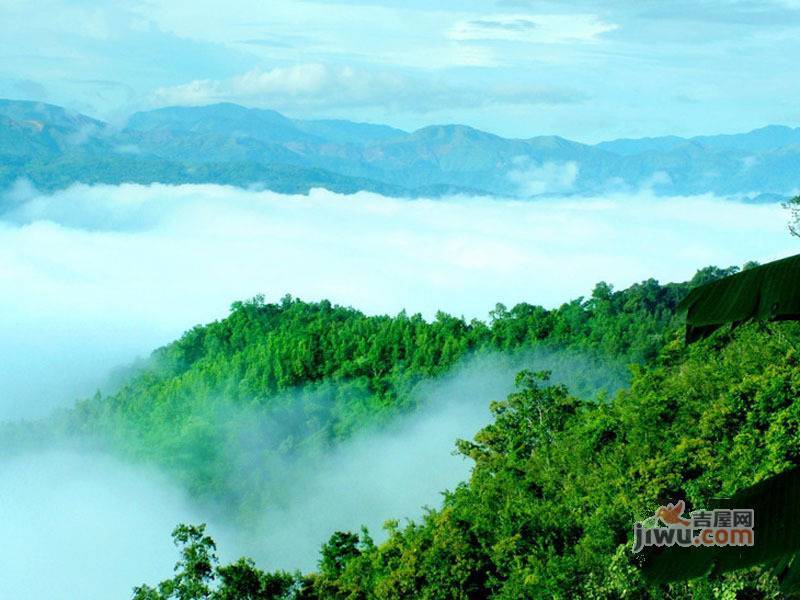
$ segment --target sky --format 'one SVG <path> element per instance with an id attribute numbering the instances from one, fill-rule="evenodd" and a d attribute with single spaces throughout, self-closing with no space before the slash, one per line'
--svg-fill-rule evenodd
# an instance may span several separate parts
<path id="1" fill-rule="evenodd" d="M 222 101 L 275 109 L 297 118 L 335 117 L 388 124 L 408 130 L 434 123 L 459 122 L 514 138 L 551 133 L 586 142 L 632 136 L 687 135 L 745 131 L 769 124 L 800 125 L 800 78 L 796 77 L 796 57 L 800 55 L 800 0 L 677 1 L 567 0 L 556 2 L 518 0 L 434 2 L 253 0 L 175 2 L 170 0 L 123 0 L 112 3 L 89 0 L 2 0 L 0 7 L 0 97 L 46 101 L 119 123 L 133 111 L 175 104 L 205 104 Z"/>

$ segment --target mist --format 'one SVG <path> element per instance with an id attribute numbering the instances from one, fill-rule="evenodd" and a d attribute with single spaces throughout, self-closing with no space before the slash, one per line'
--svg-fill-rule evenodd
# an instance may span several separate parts
<path id="1" fill-rule="evenodd" d="M 170 577 L 177 555 L 169 534 L 178 522 L 200 522 L 204 518 L 178 488 L 156 471 L 123 463 L 108 456 L 73 449 L 52 448 L 0 461 L 0 503 L 4 515 L 0 522 L 0 564 L 4 565 L 0 585 L 0 597 L 24 600 L 56 600 L 129 598 L 134 584 Z M 225 551 L 235 551 L 235 544 L 223 525 L 210 523 Z"/>
<path id="2" fill-rule="evenodd" d="M 621 287 L 653 276 L 662 281 L 687 280 L 700 266 L 741 264 L 752 259 L 765 261 L 794 252 L 794 242 L 786 232 L 787 214 L 777 205 L 745 205 L 710 196 L 657 198 L 648 192 L 579 199 L 555 198 L 532 202 L 459 196 L 438 200 L 402 200 L 366 193 L 345 196 L 318 189 L 302 197 L 213 185 L 77 185 L 53 194 L 44 195 L 22 182 L 0 199 L 0 334 L 1 420 L 39 417 L 101 387 L 109 370 L 168 342 L 193 325 L 225 316 L 231 302 L 261 293 L 273 301 L 288 293 L 306 300 L 328 299 L 372 313 L 420 312 L 430 318 L 437 310 L 483 319 L 498 301 L 510 306 L 521 301 L 552 307 L 589 292 L 600 279 Z"/>
<path id="3" fill-rule="evenodd" d="M 246 524 L 233 519 L 237 507 L 202 504 L 188 497 L 174 482 L 154 468 L 126 463 L 93 449 L 51 448 L 0 461 L 0 505 L 9 517 L 0 521 L 0 535 L 4 541 L 0 553 L 5 575 L 0 580 L 0 597 L 53 600 L 127 598 L 135 584 L 156 582 L 171 576 L 178 554 L 168 535 L 178 522 L 206 523 L 224 563 L 245 555 L 253 557 L 262 569 L 315 570 L 321 546 L 336 531 L 357 531 L 365 525 L 378 543 L 386 537 L 382 527 L 387 519 L 420 519 L 426 506 L 439 506 L 442 492 L 467 479 L 473 462 L 453 453 L 457 438 L 470 438 L 490 421 L 489 402 L 502 399 L 513 390 L 514 375 L 522 368 L 553 370 L 553 380 L 589 390 L 589 396 L 604 389 L 611 393 L 627 383 L 623 366 L 572 353 L 528 351 L 509 354 L 490 353 L 466 358 L 443 377 L 422 382 L 412 394 L 419 410 L 362 432 L 331 450 L 298 455 L 279 464 L 262 462 L 266 443 L 289 433 L 297 424 L 288 419 L 228 405 L 220 415 L 221 426 L 234 426 L 239 434 L 224 451 L 230 464 L 231 478 L 246 487 L 262 486 L 275 493 L 273 503 Z M 302 400 L 288 392 L 274 402 L 285 405 Z M 264 424 L 272 428 L 271 435 L 264 435 Z"/>
<path id="4" fill-rule="evenodd" d="M 467 479 L 473 462 L 454 453 L 456 439 L 472 439 L 476 432 L 491 421 L 490 401 L 504 399 L 514 388 L 514 376 L 522 369 L 551 370 L 553 383 L 563 383 L 591 398 L 602 392 L 612 394 L 627 384 L 627 371 L 622 365 L 579 354 L 539 350 L 506 354 L 492 353 L 466 358 L 442 377 L 424 381 L 414 391 L 412 401 L 419 407 L 414 413 L 394 418 L 389 424 L 358 433 L 354 438 L 324 452 L 304 454 L 281 465 L 259 465 L 256 458 L 264 454 L 256 440 L 274 439 L 276 435 L 264 435 L 257 415 L 231 410 L 223 418 L 236 424 L 241 442 L 227 449 L 232 479 L 251 487 L 257 484 L 281 488 L 271 504 L 236 544 L 268 568 L 314 570 L 320 547 L 334 531 L 357 531 L 365 525 L 376 542 L 384 539 L 383 524 L 389 519 L 419 519 L 425 506 L 439 506 L 442 492 Z M 255 483 L 264 473 L 272 474 L 274 479 Z M 288 436 L 287 422 L 277 424 Z"/>

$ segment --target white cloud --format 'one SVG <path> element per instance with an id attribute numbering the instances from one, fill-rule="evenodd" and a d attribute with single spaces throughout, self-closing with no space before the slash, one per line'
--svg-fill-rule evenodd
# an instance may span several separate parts
<path id="1" fill-rule="evenodd" d="M 509 180 L 516 184 L 520 195 L 528 197 L 543 194 L 551 194 L 566 193 L 572 191 L 580 170 L 578 165 L 575 161 L 563 162 L 545 162 L 540 164 L 525 156 L 520 156 L 513 160 L 515 167 L 506 174 Z"/>
<path id="2" fill-rule="evenodd" d="M 755 166 L 760 162 L 760 158 L 755 155 L 749 155 L 751 156 L 746 156 L 741 159 L 742 170 L 746 171 L 751 169 Z"/>
<path id="3" fill-rule="evenodd" d="M 456 439 L 471 439 L 478 430 L 490 421 L 489 402 L 502 398 L 513 390 L 514 377 L 521 369 L 552 370 L 554 381 L 571 384 L 577 379 L 591 380 L 602 377 L 600 387 L 612 391 L 626 385 L 621 370 L 576 354 L 564 355 L 538 352 L 531 353 L 483 355 L 464 360 L 443 377 L 423 382 L 413 393 L 421 408 L 412 416 L 395 420 L 390 427 L 378 431 L 364 432 L 321 457 L 317 456 L 287 467 L 288 478 L 280 483 L 286 498 L 278 505 L 265 510 L 258 533 L 247 532 L 252 545 L 248 550 L 270 568 L 311 570 L 315 567 L 320 546 L 335 531 L 356 531 L 365 524 L 379 543 L 385 536 L 380 527 L 387 519 L 420 518 L 424 504 L 438 506 L 440 494 L 468 478 L 472 462 L 452 453 Z M 251 456 L 243 469 L 253 471 Z M 245 457 L 254 449 L 245 443 Z M 280 554 L 270 550 L 281 547 Z"/>
<path id="4" fill-rule="evenodd" d="M 573 88 L 518 84 L 493 85 L 491 94 L 486 94 L 486 86 L 457 84 L 434 78 L 426 79 L 406 75 L 390 70 L 355 68 L 351 66 L 310 63 L 269 69 L 256 68 L 231 78 L 222 80 L 196 80 L 185 84 L 158 88 L 151 98 L 152 105 L 199 105 L 223 101 L 231 101 L 251 105 L 275 108 L 295 114 L 299 111 L 316 110 L 328 111 L 344 108 L 363 108 L 376 107 L 423 112 L 439 110 L 444 106 L 473 108 L 497 104 L 529 105 L 575 103 L 585 99 L 584 95 Z M 460 48 L 451 50 L 465 64 L 480 64 L 489 58 L 479 49 Z"/>
<path id="5" fill-rule="evenodd" d="M 531 202 L 461 197 L 436 200 L 391 199 L 368 193 L 344 196 L 317 189 L 308 196 L 291 196 L 212 185 L 125 185 L 117 186 L 76 186 L 50 195 L 20 194 L 13 209 L 0 217 L 0 336 L 6 343 L 0 353 L 0 383 L 5 391 L 0 417 L 41 414 L 82 394 L 91 394 L 107 370 L 172 339 L 191 326 L 224 316 L 230 303 L 262 292 L 272 301 L 287 293 L 311 300 L 326 298 L 373 313 L 407 310 L 431 316 L 438 310 L 484 318 L 497 301 L 510 305 L 523 301 L 551 306 L 588 293 L 601 278 L 621 287 L 653 276 L 663 281 L 686 280 L 701 266 L 740 264 L 750 259 L 765 260 L 793 253 L 793 240 L 785 232 L 786 214 L 776 205 L 742 205 L 708 197 L 671 198 L 619 193 L 592 199 L 543 199 Z M 554 169 L 553 182 L 567 184 L 571 176 L 568 167 L 563 174 Z"/>
<path id="6" fill-rule="evenodd" d="M 735 204 L 707 196 L 664 198 L 645 193 L 576 200 L 552 199 L 529 201 L 459 197 L 436 200 L 396 200 L 364 192 L 346 197 L 317 189 L 307 196 L 290 196 L 211 185 L 77 186 L 47 196 L 19 185 L 0 216 L 0 350 L 0 418 L 41 415 L 92 390 L 108 369 L 171 340 L 195 324 L 225 316 L 230 302 L 263 293 L 272 301 L 288 292 L 308 300 L 326 298 L 374 313 L 421 312 L 430 317 L 438 310 L 484 318 L 495 303 L 529 302 L 552 306 L 589 292 L 600 278 L 620 287 L 653 276 L 663 281 L 687 279 L 700 266 L 740 264 L 750 259 L 767 260 L 795 252 L 793 241 L 784 231 L 786 215 L 779 206 Z M 175 557 L 167 535 L 175 522 L 209 520 L 157 474 L 127 467 L 102 457 L 58 454 L 0 461 L 0 500 L 12 518 L 0 522 L 0 561 L 14 574 L 0 579 L 0 596 L 24 598 L 103 597 L 168 576 Z M 333 528 L 375 527 L 385 518 L 416 514 L 421 502 L 435 503 L 438 491 L 465 476 L 467 464 L 448 454 L 453 437 L 471 434 L 485 418 L 485 400 L 503 396 L 518 364 L 499 369 L 482 364 L 421 390 L 433 408 L 420 419 L 400 424 L 393 434 L 354 440 L 314 465 L 316 474 L 286 485 L 289 507 L 270 509 L 256 536 L 210 527 L 228 561 L 240 552 L 256 556 L 266 567 L 312 566 L 316 550 Z M 38 573 L 58 567 L 58 589 Z M 451 405 L 441 401 L 454 396 L 466 401 Z"/>
<path id="7" fill-rule="evenodd" d="M 368 105 L 378 103 L 393 91 L 401 92 L 404 82 L 402 78 L 388 74 L 360 73 L 348 66 L 336 67 L 320 64 L 302 64 L 289 67 L 278 67 L 266 70 L 257 68 L 227 80 L 198 80 L 182 85 L 157 89 L 154 94 L 156 102 L 168 104 L 199 104 L 235 98 L 239 100 L 271 105 L 284 105 L 289 102 L 320 104 L 335 106 L 344 102 L 349 105 Z"/>
<path id="8" fill-rule="evenodd" d="M 669 173 L 663 170 L 658 170 L 644 180 L 641 185 L 642 189 L 652 190 L 658 187 L 671 186 L 673 182 Z"/>
<path id="9" fill-rule="evenodd" d="M 604 21 L 596 15 L 586 14 L 496 14 L 478 18 L 460 20 L 449 30 L 448 35 L 451 39 L 465 41 L 481 40 L 504 41 L 544 44 L 554 44 L 597 41 L 600 35 L 617 29 L 617 25 Z"/>

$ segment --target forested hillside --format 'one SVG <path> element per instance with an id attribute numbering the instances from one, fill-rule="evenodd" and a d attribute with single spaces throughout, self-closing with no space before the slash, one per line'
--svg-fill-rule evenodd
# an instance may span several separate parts
<path id="1" fill-rule="evenodd" d="M 308 303 L 287 297 L 275 305 L 258 298 L 233 304 L 228 318 L 193 329 L 123 375 L 114 389 L 85 400 L 53 421 L 16 429 L 19 438 L 54 434 L 87 436 L 118 454 L 165 468 L 199 500 L 225 506 L 232 516 L 245 524 L 271 503 L 281 501 L 280 492 L 265 484 L 279 460 L 301 460 L 417 408 L 416 384 L 445 372 L 465 357 L 500 351 L 505 356 L 537 349 L 555 351 L 554 370 L 580 355 L 598 365 L 557 384 L 542 372 L 524 371 L 517 377 L 517 392 L 492 404 L 493 422 L 456 448 L 475 463 L 471 476 L 417 523 L 389 522 L 386 541 L 376 544 L 367 532 L 337 532 L 322 549 L 317 573 L 264 573 L 247 560 L 223 567 L 215 564 L 212 542 L 199 527 L 177 528 L 175 541 L 185 551 L 175 578 L 157 588 L 139 587 L 136 598 L 365 598 L 778 597 L 776 574 L 757 569 L 654 588 L 645 584 L 630 549 L 631 526 L 661 503 L 679 496 L 695 507 L 798 464 L 800 417 L 794 399 L 800 384 L 796 349 L 800 336 L 798 324 L 747 325 L 686 347 L 675 306 L 690 288 L 738 270 L 706 268 L 687 283 L 661 285 L 652 279 L 619 292 L 600 282 L 591 295 L 549 310 L 533 305 L 496 306 L 487 322 L 439 314 L 430 322 L 417 315 L 371 316 L 326 302 Z M 607 395 L 600 372 L 624 372 L 630 364 L 630 386 Z M 259 439 L 248 455 L 232 455 L 230 449 L 244 430 Z M 242 478 L 235 461 L 245 459 L 250 476 Z"/>
<path id="2" fill-rule="evenodd" d="M 380 427 L 399 415 L 415 411 L 420 396 L 416 386 L 441 374 L 468 356 L 492 353 L 507 357 L 535 349 L 559 350 L 542 364 L 558 373 L 566 370 L 577 353 L 592 366 L 570 377 L 573 391 L 586 397 L 627 377 L 627 363 L 642 363 L 656 355 L 674 318 L 674 308 L 690 284 L 660 285 L 651 279 L 618 293 L 602 282 L 588 299 L 578 299 L 553 310 L 522 303 L 512 308 L 496 305 L 488 322 L 466 320 L 441 313 L 430 323 L 419 315 L 373 316 L 325 302 L 311 304 L 286 297 L 278 304 L 267 304 L 260 298 L 234 304 L 227 319 L 191 329 L 177 341 L 156 351 L 149 360 L 122 376 L 118 388 L 83 401 L 54 423 L 70 433 L 88 434 L 125 455 L 162 466 L 186 486 L 195 497 L 237 508 L 245 518 L 276 498 L 261 496 L 275 460 L 305 456 L 321 451 L 365 429 Z M 242 435 L 257 439 L 258 451 L 240 455 Z M 698 274 L 697 281 L 727 272 L 711 268 Z M 247 476 L 230 466 L 248 460 Z"/>
<path id="3" fill-rule="evenodd" d="M 316 574 L 264 573 L 248 560 L 222 567 L 215 564 L 211 539 L 195 526 L 176 529 L 176 543 L 185 550 L 175 578 L 158 588 L 139 587 L 135 598 L 167 598 L 188 581 L 197 594 L 179 597 L 250 598 L 690 598 L 782 598 L 777 571 L 758 568 L 654 587 L 644 582 L 631 549 L 632 523 L 651 514 L 659 504 L 680 497 L 696 508 L 800 463 L 800 417 L 795 400 L 800 386 L 798 347 L 800 328 L 796 323 L 753 324 L 718 331 L 708 339 L 687 347 L 671 309 L 691 284 L 663 286 L 648 282 L 617 293 L 600 284 L 590 300 L 573 302 L 553 311 L 523 305 L 509 311 L 498 307 L 488 325 L 441 316 L 430 326 L 415 318 L 367 318 L 354 311 L 286 300 L 280 305 L 240 304 L 226 321 L 192 331 L 179 342 L 158 352 L 170 365 L 170 377 L 189 373 L 209 355 L 207 343 L 245 351 L 244 323 L 262 322 L 261 345 L 277 332 L 269 320 L 293 312 L 295 330 L 332 331 L 321 327 L 320 314 L 329 322 L 350 320 L 356 351 L 335 353 L 335 343 L 311 347 L 297 339 L 283 359 L 272 358 L 261 388 L 278 388 L 297 378 L 360 377 L 379 408 L 402 400 L 400 377 L 388 367 L 393 359 L 414 373 L 434 374 L 469 349 L 546 343 L 613 354 L 635 362 L 630 386 L 607 399 L 583 398 L 539 372 L 524 371 L 517 377 L 517 391 L 492 405 L 493 421 L 471 439 L 457 442 L 458 451 L 474 460 L 473 475 L 417 523 L 388 522 L 388 540 L 376 545 L 367 532 L 337 532 L 322 549 Z M 698 273 L 694 284 L 731 271 L 708 269 Z M 396 354 L 382 355 L 379 349 L 393 348 Z M 314 354 L 322 361 L 302 361 Z"/>
<path id="4" fill-rule="evenodd" d="M 124 453 L 165 466 L 196 494 L 217 499 L 229 493 L 226 442 L 244 424 L 262 420 L 268 429 L 274 422 L 292 422 L 292 428 L 260 436 L 272 451 L 290 455 L 296 449 L 308 451 L 325 447 L 351 435 L 353 431 L 385 422 L 398 414 L 414 410 L 416 384 L 444 373 L 460 359 L 475 353 L 544 347 L 580 353 L 598 361 L 598 372 L 624 372 L 627 362 L 641 362 L 655 355 L 673 318 L 674 308 L 690 284 L 660 285 L 651 279 L 620 292 L 600 283 L 589 299 L 578 299 L 553 310 L 522 303 L 510 309 L 498 304 L 491 313 L 489 322 L 469 321 L 441 313 L 430 323 L 419 315 L 368 316 L 356 310 L 323 302 L 313 304 L 286 297 L 278 304 L 267 304 L 260 298 L 234 303 L 227 319 L 191 329 L 177 341 L 155 351 L 148 360 L 119 375 L 116 389 L 82 401 L 50 425 L 75 434 L 88 433 Z M 596 388 L 589 372 L 576 391 L 586 393 Z M 695 277 L 697 282 L 728 272 L 710 268 Z"/>

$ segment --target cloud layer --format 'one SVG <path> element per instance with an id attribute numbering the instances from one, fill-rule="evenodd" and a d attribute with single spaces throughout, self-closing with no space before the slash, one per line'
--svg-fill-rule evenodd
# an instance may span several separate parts
<path id="1" fill-rule="evenodd" d="M 507 14 L 487 15 L 478 19 L 458 21 L 448 33 L 449 37 L 456 40 L 495 40 L 547 44 L 586 42 L 593 42 L 602 34 L 617 29 L 616 24 L 605 22 L 596 15 L 588 14 L 523 14 Z"/>
<path id="2" fill-rule="evenodd" d="M 0 317 L 0 381 L 5 392 L 0 418 L 38 415 L 81 394 L 92 394 L 107 370 L 172 339 L 195 324 L 224 316 L 231 301 L 263 293 L 272 301 L 287 293 L 309 300 L 326 298 L 373 313 L 407 311 L 433 316 L 438 309 L 483 319 L 497 301 L 510 305 L 524 301 L 552 307 L 581 295 L 588 295 L 597 281 L 605 280 L 621 287 L 653 276 L 663 281 L 689 279 L 698 267 L 772 259 L 795 251 L 793 240 L 785 232 L 786 215 L 778 205 L 743 205 L 708 197 L 656 198 L 646 193 L 575 200 L 558 199 L 529 202 L 458 197 L 440 200 L 389 199 L 365 192 L 346 197 L 317 189 L 308 196 L 290 196 L 211 185 L 78 186 L 48 196 L 22 190 L 2 204 L 6 209 L 0 217 Z M 559 182 L 569 175 L 552 173 Z"/>
<path id="3" fill-rule="evenodd" d="M 392 70 L 356 68 L 349 65 L 334 65 L 322 63 L 305 63 L 287 67 L 257 68 L 223 80 L 204 79 L 173 86 L 160 87 L 154 91 L 151 101 L 154 106 L 173 105 L 201 105 L 224 101 L 277 109 L 293 114 L 306 110 L 329 111 L 343 109 L 383 107 L 403 111 L 413 111 L 419 114 L 441 109 L 443 105 L 473 109 L 494 104 L 515 105 L 553 105 L 578 103 L 586 99 L 586 95 L 569 85 L 553 86 L 539 84 L 507 83 L 495 86 L 491 95 L 486 94 L 485 86 L 439 80 L 427 80 Z M 474 65 L 490 60 L 474 50 L 462 53 L 462 60 Z"/>
<path id="4" fill-rule="evenodd" d="M 657 198 L 647 193 L 567 200 L 563 198 L 530 202 L 461 197 L 432 200 L 391 199 L 366 193 L 344 196 L 317 189 L 305 197 L 210 185 L 76 186 L 48 196 L 21 185 L 0 201 L 0 364 L 0 419 L 41 416 L 102 384 L 109 369 L 172 339 L 192 325 L 224 316 L 231 301 L 263 293 L 273 301 L 287 292 L 311 300 L 325 298 L 376 313 L 406 310 L 431 316 L 438 310 L 484 318 L 495 303 L 529 302 L 552 306 L 589 292 L 601 278 L 620 287 L 653 276 L 663 280 L 686 280 L 699 267 L 767 260 L 794 252 L 794 242 L 785 232 L 786 215 L 779 206 L 738 204 L 710 197 Z M 176 522 L 210 520 L 159 475 L 100 456 L 61 451 L 0 461 L 0 503 L 14 518 L 0 522 L 0 560 L 6 569 L 0 596 L 40 598 L 124 596 L 133 584 L 166 578 L 176 557 L 167 535 Z M 436 504 L 440 489 L 453 486 L 466 475 L 469 464 L 449 454 L 454 437 L 469 436 L 487 420 L 486 400 L 503 397 L 520 362 L 474 363 L 420 390 L 428 410 L 386 433 L 357 438 L 281 485 L 290 501 L 269 511 L 258 528 L 242 533 L 224 527 L 211 514 L 211 531 L 231 561 L 241 553 L 253 555 L 266 567 L 312 567 L 318 546 L 335 528 L 352 529 L 366 523 L 375 531 L 385 518 L 419 515 L 422 503 Z M 568 186 L 571 173 L 550 167 L 540 174 Z M 58 564 L 57 579 L 36 576 Z"/>

